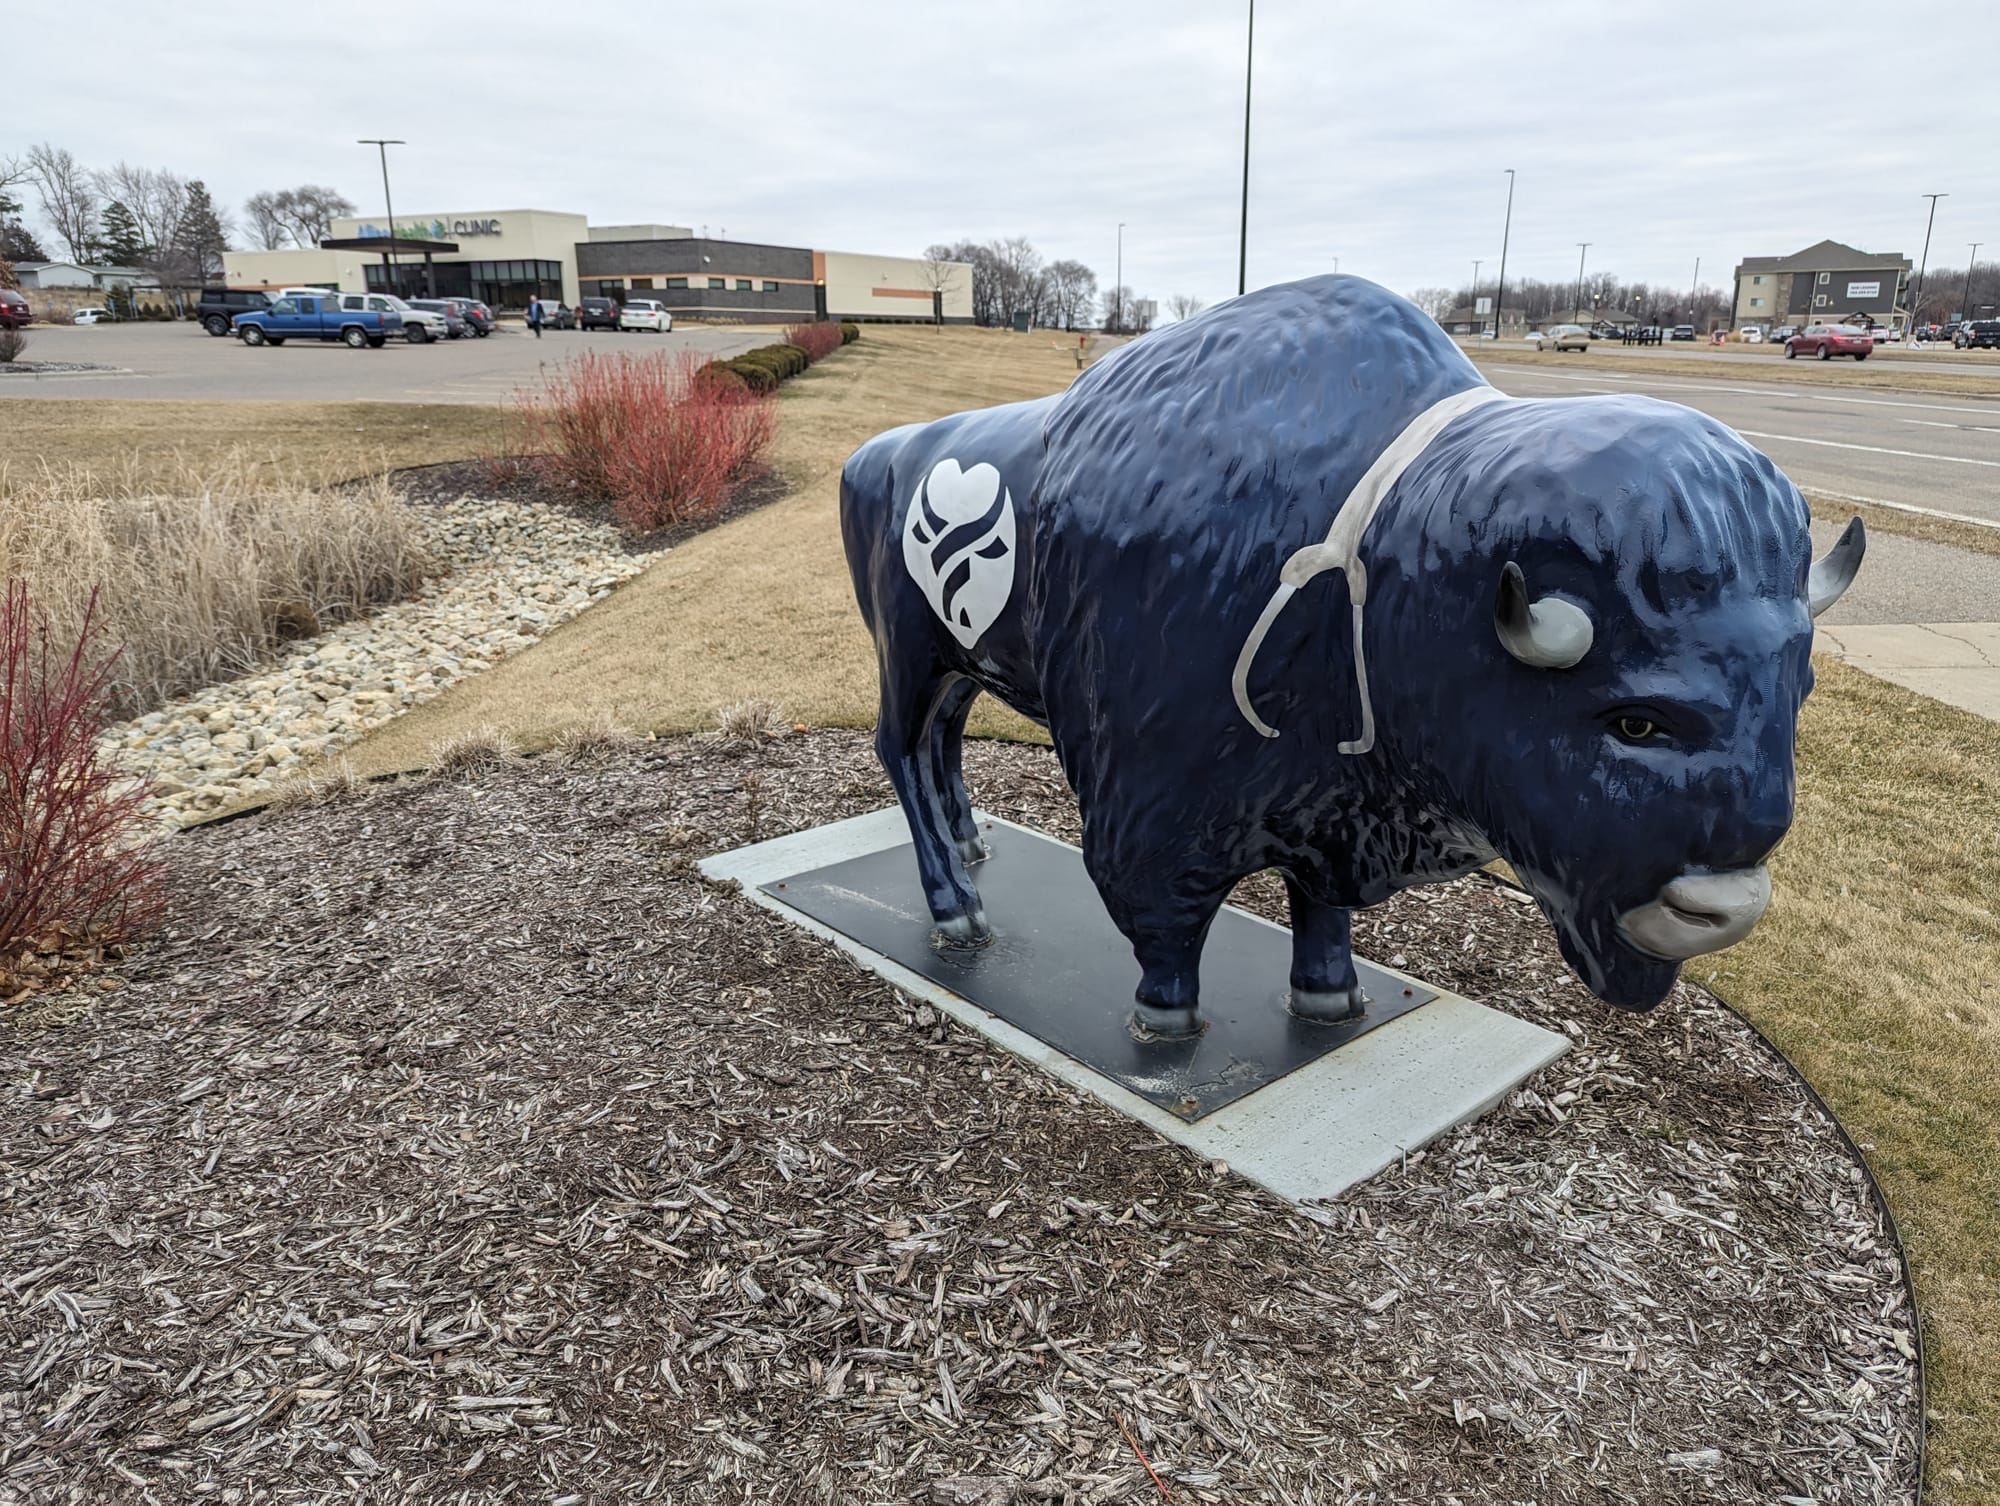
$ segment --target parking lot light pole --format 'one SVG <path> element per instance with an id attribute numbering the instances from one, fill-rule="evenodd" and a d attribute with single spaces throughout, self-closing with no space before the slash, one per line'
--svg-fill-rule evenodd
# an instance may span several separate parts
<path id="1" fill-rule="evenodd" d="M 1504 276 L 1511 226 L 1511 206 L 1515 182 L 1515 169 L 1506 169 L 1509 180 L 1506 215 L 1503 227 L 1503 249 L 1496 289 L 1494 335 L 1496 341 L 1500 338 L 1504 292 Z"/>
<path id="2" fill-rule="evenodd" d="M 385 206 L 387 211 L 390 246 L 385 248 L 384 257 L 390 294 L 400 294 L 392 246 L 396 232 L 386 159 L 386 146 L 392 144 L 407 144 L 403 140 L 390 138 L 359 138 L 357 144 L 374 144 L 378 146 L 385 193 Z"/>
<path id="3" fill-rule="evenodd" d="M 1934 223 L 1937 199 L 1950 195 L 1946 193 L 1932 193 L 1921 195 L 1930 199 L 1930 208 L 1923 251 L 1920 264 L 1915 296 L 1912 298 L 1911 316 L 1913 320 L 1917 317 L 1921 303 L 1927 262 L 1928 248 Z"/>
<path id="4" fill-rule="evenodd" d="M 1579 267 L 1576 295 L 1573 310 L 1573 319 L 1580 315 L 1585 260 L 1590 243 L 1578 243 L 1580 248 Z"/>
<path id="5" fill-rule="evenodd" d="M 1249 0 L 1246 45 L 1246 67 L 1244 157 L 1242 181 L 1239 250 L 1239 297 L 1246 291 L 1247 256 L 1247 214 L 1250 159 L 1251 98 L 1252 66 L 1254 59 L 1254 0 Z"/>
<path id="6" fill-rule="evenodd" d="M 1114 318 L 1115 332 L 1123 333 L 1122 312 L 1122 232 L 1125 227 L 1125 222 L 1119 222 L 1117 229 L 1116 269 L 1114 280 Z"/>
<path id="7" fill-rule="evenodd" d="M 1977 251 L 1982 243 L 1971 243 L 1971 251 L 1961 296 L 1961 307 L 1959 312 L 1962 319 L 1968 317 L 1970 290 L 1973 269 L 1976 264 Z"/>
<path id="8" fill-rule="evenodd" d="M 1480 270 L 1483 264 L 1483 259 L 1475 259 L 1473 263 L 1474 271 L 1471 290 L 1468 306 L 1468 311 L 1473 312 L 1476 317 L 1477 294 Z"/>

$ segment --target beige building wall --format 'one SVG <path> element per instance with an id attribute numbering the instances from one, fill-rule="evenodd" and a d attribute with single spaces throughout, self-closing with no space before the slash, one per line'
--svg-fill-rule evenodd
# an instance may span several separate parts
<path id="1" fill-rule="evenodd" d="M 396 225 L 405 229 L 422 225 L 432 238 L 458 244 L 458 252 L 436 258 L 440 262 L 539 260 L 558 262 L 562 268 L 563 301 L 574 305 L 579 296 L 575 246 L 590 237 L 585 215 L 538 210 L 514 209 L 510 210 L 462 210 L 443 213 L 397 214 Z M 331 238 L 353 238 L 368 230 L 387 230 L 387 216 L 375 215 L 334 221 Z M 365 259 L 379 261 L 379 254 L 360 253 Z"/>
<path id="2" fill-rule="evenodd" d="M 231 287 L 270 289 L 286 286 L 319 286 L 331 283 L 348 292 L 365 290 L 364 262 L 373 259 L 362 253 L 300 248 L 275 251 L 229 251 L 224 253 L 224 282 Z"/>
<path id="3" fill-rule="evenodd" d="M 920 258 L 873 256 L 829 251 L 821 254 L 824 263 L 827 313 L 835 318 L 928 320 L 932 315 L 935 275 L 931 264 Z M 943 311 L 946 321 L 969 322 L 972 317 L 972 269 L 968 264 L 946 263 Z"/>

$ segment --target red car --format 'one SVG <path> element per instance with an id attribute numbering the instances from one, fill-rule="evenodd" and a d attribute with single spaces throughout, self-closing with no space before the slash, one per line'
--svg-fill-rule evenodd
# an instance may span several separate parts
<path id="1" fill-rule="evenodd" d="M 1865 329 L 1850 325 L 1832 324 L 1814 324 L 1791 336 L 1785 343 L 1785 355 L 1791 360 L 1802 354 L 1814 355 L 1822 361 L 1837 355 L 1852 356 L 1857 361 L 1865 360 L 1874 348 L 1874 341 Z"/>
<path id="2" fill-rule="evenodd" d="M 19 293 L 9 289 L 0 289 L 0 328 L 20 328 L 31 322 L 32 314 L 28 303 Z"/>

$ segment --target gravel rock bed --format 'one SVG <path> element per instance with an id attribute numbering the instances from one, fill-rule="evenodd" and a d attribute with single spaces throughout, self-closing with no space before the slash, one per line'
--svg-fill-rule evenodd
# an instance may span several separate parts
<path id="1" fill-rule="evenodd" d="M 423 779 L 176 837 L 174 916 L 116 989 L 15 1013 L 0 1109 L 0 1499 L 46 1502 L 1142 1502 L 1899 1502 L 1914 1497 L 1920 1404 L 1901 1260 L 1859 1164 L 1792 1073 L 1727 1009 L 1689 985 L 1652 1016 L 1618 1015 L 1571 981 L 1535 912 L 1485 877 L 1406 895 L 1357 921 L 1363 950 L 1570 1035 L 1575 1049 L 1487 1117 L 1309 1216 L 1007 1057 L 696 870 L 699 855 L 887 803 L 866 735 L 818 731 L 748 753 L 708 738 L 643 743 L 584 762 L 534 759 L 470 783 Z M 1075 839 L 1075 806 L 1045 749 L 975 744 L 966 751 L 974 797 L 993 812 Z M 1268 911 L 1276 886 L 1250 883 L 1238 899 Z"/>
<path id="2" fill-rule="evenodd" d="M 127 368 L 95 363 L 44 361 L 18 361 L 14 362 L 0 362 L 0 376 L 18 376 L 29 377 L 48 374 L 67 374 L 96 372 L 125 373 Z"/>
<path id="3" fill-rule="evenodd" d="M 553 627 L 586 609 L 657 558 L 664 549 L 629 550 L 615 527 L 548 503 L 463 497 L 433 501 L 423 509 L 425 542 L 444 568 L 418 595 L 294 645 L 271 665 L 108 729 L 105 741 L 123 767 L 154 780 L 147 810 L 171 828 L 268 794 L 303 765 L 340 749 L 404 710 L 530 645 Z"/>

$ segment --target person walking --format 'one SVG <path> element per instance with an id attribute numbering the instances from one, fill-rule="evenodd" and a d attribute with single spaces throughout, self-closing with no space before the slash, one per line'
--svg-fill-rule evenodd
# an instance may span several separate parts
<path id="1" fill-rule="evenodd" d="M 540 298 L 537 296 L 531 299 L 527 312 L 527 319 L 529 326 L 538 340 L 542 337 L 543 312 Z"/>

